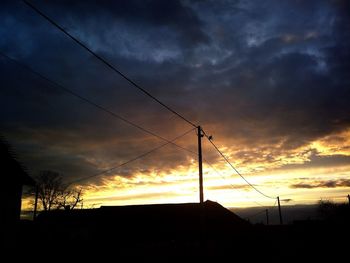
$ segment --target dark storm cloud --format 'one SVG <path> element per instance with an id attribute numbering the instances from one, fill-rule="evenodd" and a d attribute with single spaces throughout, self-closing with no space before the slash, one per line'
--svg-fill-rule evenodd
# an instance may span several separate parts
<path id="1" fill-rule="evenodd" d="M 181 43 L 187 46 L 192 46 L 201 43 L 206 43 L 210 40 L 207 35 L 201 29 L 202 23 L 196 13 L 189 7 L 183 4 L 183 2 L 178 0 L 172 1 L 153 0 L 141 1 L 133 0 L 131 1 L 85 1 L 81 2 L 61 1 L 51 2 L 47 8 L 52 12 L 57 12 L 57 10 L 62 10 L 62 17 L 65 18 L 72 16 L 82 25 L 96 25 L 94 34 L 98 35 L 107 28 L 113 27 L 115 21 L 122 21 L 134 25 L 139 28 L 143 28 L 152 27 L 157 28 L 164 27 L 176 32 Z"/>
<path id="2" fill-rule="evenodd" d="M 243 147 L 234 156 L 247 162 L 276 160 L 278 156 L 323 136 L 332 134 L 349 128 L 350 95 L 348 71 L 350 72 L 349 1 L 261 1 L 257 2 L 241 1 L 72 1 L 32 2 L 94 50 L 106 58 L 133 79 L 166 103 L 212 132 L 219 145 Z M 50 88 L 47 83 L 1 58 L 1 126 L 4 134 L 15 143 L 19 152 L 23 152 L 33 170 L 50 163 L 50 167 L 67 167 L 64 172 L 78 177 L 112 166 L 144 152 L 161 142 L 54 88 Z M 187 130 L 186 125 L 140 93 L 63 35 L 22 3 L 9 2 L 0 8 L 0 50 L 32 67 L 52 79 L 131 120 L 170 139 Z M 137 170 L 170 169 L 189 164 L 190 156 L 167 146 L 158 156 L 121 170 L 120 174 L 129 175 Z M 26 141 L 34 145 L 32 149 L 45 148 L 45 155 L 29 155 Z M 195 150 L 193 136 L 182 141 L 183 145 Z M 207 150 L 207 158 L 215 161 L 219 158 Z M 81 164 L 81 171 L 76 167 L 69 167 L 68 162 Z M 314 157 L 321 160 L 326 163 L 324 157 Z"/>
<path id="3" fill-rule="evenodd" d="M 340 60 L 338 53 L 332 54 L 327 51 L 329 47 L 334 51 L 339 48 L 344 51 L 344 57 L 348 56 L 348 48 L 343 47 L 345 43 L 334 41 L 343 34 L 347 34 L 338 29 L 345 21 L 338 18 L 344 12 L 329 4 L 325 9 L 326 2 L 309 4 L 305 7 L 301 5 L 293 6 L 294 2 L 290 1 L 284 12 L 276 12 L 276 5 L 264 5 L 268 7 L 261 14 L 259 20 L 259 31 L 256 35 L 264 35 L 249 46 L 249 32 L 242 33 L 242 38 L 246 37 L 246 44 L 242 43 L 239 49 L 241 53 L 234 53 L 223 63 L 226 67 L 216 72 L 217 65 L 206 68 L 216 74 L 209 74 L 206 83 L 213 87 L 208 92 L 212 92 L 217 99 L 217 105 L 209 104 L 218 122 L 223 120 L 218 115 L 227 117 L 227 128 L 233 136 L 245 137 L 245 120 L 256 123 L 251 131 L 252 135 L 259 136 L 263 139 L 267 137 L 275 138 L 280 136 L 286 139 L 286 146 L 293 147 L 338 129 L 342 129 L 349 126 L 349 119 L 347 114 L 348 106 L 344 98 L 349 98 L 348 78 L 344 71 L 334 70 L 333 63 L 342 68 L 349 63 Z M 297 37 L 299 42 L 285 42 L 288 35 Z M 308 22 L 306 26 L 301 24 L 306 18 Z M 243 26 L 251 23 L 250 19 L 246 20 Z M 294 16 L 292 10 L 298 15 L 297 20 Z M 232 129 L 230 122 L 237 128 Z M 225 107 L 221 106 L 223 98 Z M 255 8 L 260 9 L 258 4 Z M 256 142 L 254 137 L 251 141 Z"/>
<path id="4" fill-rule="evenodd" d="M 346 155 L 335 154 L 333 155 L 318 155 L 318 153 L 314 151 L 315 152 L 311 152 L 311 154 L 307 161 L 304 162 L 306 163 L 300 164 L 291 164 L 285 165 L 280 167 L 280 169 L 286 170 L 303 169 L 311 168 L 326 167 L 349 166 L 350 164 L 350 156 Z"/>
<path id="5" fill-rule="evenodd" d="M 348 179 L 340 179 L 338 180 L 319 181 L 315 182 L 309 183 L 300 183 L 292 184 L 291 183 L 290 188 L 312 189 L 313 188 L 331 188 L 346 187 L 350 187 L 350 180 Z"/>
<path id="6" fill-rule="evenodd" d="M 102 173 L 103 176 L 92 177 L 94 181 L 98 182 L 105 176 L 112 176 L 116 175 L 131 176 L 136 173 L 150 174 L 153 173 L 169 173 L 180 165 L 185 166 L 189 164 L 190 160 L 193 156 L 187 152 L 179 151 L 175 146 L 167 145 L 160 149 L 128 164 L 121 167 L 119 165 L 164 144 L 165 143 L 153 138 L 139 137 L 129 138 L 126 135 L 121 138 L 113 136 L 113 131 L 95 129 L 84 133 L 83 126 L 81 131 L 76 131 L 60 129 L 56 130 L 36 129 L 30 129 L 22 130 L 18 133 L 6 134 L 11 138 L 16 150 L 19 154 L 19 160 L 23 161 L 30 169 L 31 174 L 35 176 L 40 170 L 50 169 L 61 173 L 67 182 Z M 102 138 L 94 133 L 104 132 Z M 178 139 L 177 144 L 183 145 L 182 139 Z M 117 166 L 113 171 L 103 172 Z M 91 182 L 91 178 L 90 180 L 81 182 Z"/>

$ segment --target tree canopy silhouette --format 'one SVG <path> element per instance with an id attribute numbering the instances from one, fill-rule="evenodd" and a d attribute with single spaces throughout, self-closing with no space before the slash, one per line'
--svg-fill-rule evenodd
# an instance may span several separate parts
<path id="1" fill-rule="evenodd" d="M 349 221 L 350 217 L 350 208 L 349 204 L 343 203 L 337 203 L 327 200 L 320 200 L 318 204 L 318 212 L 323 220 L 334 223 L 346 223 Z"/>
<path id="2" fill-rule="evenodd" d="M 49 170 L 41 171 L 36 179 L 37 184 L 37 188 L 38 198 L 41 204 L 44 211 L 49 211 L 53 209 L 73 209 L 79 204 L 83 203 L 82 194 L 82 189 L 72 189 L 67 185 L 63 183 L 62 177 L 59 173 Z"/>

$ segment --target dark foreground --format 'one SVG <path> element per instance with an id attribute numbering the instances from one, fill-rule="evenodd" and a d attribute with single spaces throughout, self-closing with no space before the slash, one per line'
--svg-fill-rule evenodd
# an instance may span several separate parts
<path id="1" fill-rule="evenodd" d="M 33 259 L 37 261 L 48 261 L 48 259 L 64 261 L 97 259 L 101 262 L 128 262 L 132 260 L 172 262 L 179 262 L 191 260 L 217 260 L 217 262 L 244 260 L 279 261 L 302 261 L 309 260 L 313 263 L 317 260 L 336 262 L 337 260 L 348 261 L 348 240 L 350 232 L 348 215 L 339 220 L 301 221 L 290 225 L 278 226 L 251 225 L 233 214 L 229 214 L 217 204 L 213 202 L 206 202 L 205 217 L 197 216 L 204 211 L 192 204 L 181 206 L 159 206 L 123 208 L 108 208 L 92 210 L 80 210 L 80 212 L 62 211 L 41 216 L 36 222 L 24 221 L 13 227 L 6 230 L 3 236 L 6 240 L 3 247 L 11 256 L 11 262 L 19 258 Z"/>

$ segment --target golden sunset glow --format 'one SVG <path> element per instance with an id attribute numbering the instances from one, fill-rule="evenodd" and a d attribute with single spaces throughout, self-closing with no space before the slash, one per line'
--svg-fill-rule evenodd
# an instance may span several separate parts
<path id="1" fill-rule="evenodd" d="M 273 197 L 280 196 L 286 205 L 303 204 L 313 204 L 321 199 L 339 201 L 344 201 L 350 185 L 350 163 L 339 162 L 330 162 L 322 163 L 322 157 L 329 158 L 340 156 L 350 156 L 350 130 L 326 136 L 296 149 L 276 151 L 282 144 L 252 149 L 241 147 L 230 148 L 225 146 L 221 148 L 236 167 L 248 181 L 268 195 Z M 100 175 L 98 184 L 90 183 L 74 186 L 84 188 L 84 207 L 89 208 L 104 205 L 117 205 L 169 203 L 198 202 L 199 197 L 198 186 L 198 167 L 196 158 L 187 156 L 188 165 L 177 165 L 163 173 L 155 164 L 154 169 L 144 173 L 139 172 L 126 176 L 118 174 L 118 169 L 107 176 Z M 260 205 L 273 206 L 275 201 L 262 196 L 244 182 L 232 168 L 222 160 L 214 158 L 215 162 L 209 164 L 204 161 L 204 181 L 205 199 L 216 201 L 228 207 L 247 207 Z M 172 158 L 172 148 L 165 148 L 160 155 L 146 157 L 145 163 L 152 161 L 160 156 Z M 244 158 L 252 152 L 258 157 L 254 160 L 246 163 Z M 24 199 L 23 205 L 24 209 L 31 209 L 33 202 Z M 318 165 L 310 165 L 317 154 L 321 161 Z M 192 138 L 188 135 L 185 139 L 181 139 L 178 143 L 183 145 Z M 211 153 L 210 145 L 204 143 L 204 152 Z M 239 158 L 235 158 L 238 151 L 247 151 Z M 271 160 L 264 157 L 276 152 Z"/>

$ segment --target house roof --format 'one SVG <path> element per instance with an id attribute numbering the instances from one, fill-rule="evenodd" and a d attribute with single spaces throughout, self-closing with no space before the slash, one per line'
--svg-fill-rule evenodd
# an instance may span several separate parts
<path id="1" fill-rule="evenodd" d="M 250 227 L 249 223 L 219 204 L 208 200 L 202 206 L 198 203 L 164 204 L 120 206 L 103 206 L 97 209 L 79 209 L 67 211 L 59 210 L 43 213 L 39 215 L 38 222 L 51 224 L 55 224 L 55 228 L 63 226 L 68 229 L 71 228 L 82 227 L 102 233 L 109 234 L 115 233 L 119 237 L 129 238 L 131 235 L 138 238 L 151 237 L 165 238 L 172 236 L 194 237 L 200 232 L 203 226 L 210 235 L 224 235 L 228 236 Z"/>

